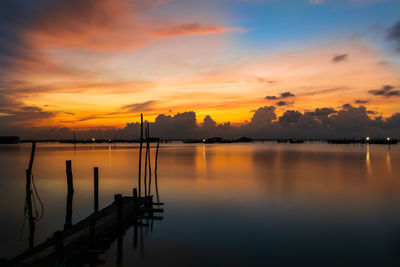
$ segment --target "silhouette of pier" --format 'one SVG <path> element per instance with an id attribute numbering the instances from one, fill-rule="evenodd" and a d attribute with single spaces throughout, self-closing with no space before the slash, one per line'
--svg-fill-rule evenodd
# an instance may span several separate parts
<path id="1" fill-rule="evenodd" d="M 9 261 L 9 266 L 58 266 L 83 263 L 95 254 L 100 254 L 107 250 L 114 241 L 124 235 L 124 233 L 130 226 L 139 227 L 148 227 L 148 224 L 142 223 L 142 219 L 160 220 L 164 217 L 153 215 L 164 210 L 152 206 L 161 203 L 152 203 L 153 196 L 137 197 L 137 190 L 133 188 L 133 195 L 124 197 L 119 194 L 115 195 L 115 200 L 113 203 L 96 213 L 95 212 L 83 220 L 64 229 L 56 232 L 44 242 L 15 257 Z"/>
<path id="2" fill-rule="evenodd" d="M 39 215 L 36 205 L 35 197 L 42 203 L 37 192 L 32 173 L 36 147 L 36 142 L 32 142 L 32 149 L 29 164 L 26 170 L 26 177 L 24 217 L 28 220 L 29 232 L 29 249 L 9 260 L 0 260 L 0 266 L 78 266 L 98 260 L 97 256 L 106 251 L 117 239 L 117 266 L 121 264 L 122 258 L 123 237 L 126 230 L 132 226 L 134 227 L 134 245 L 136 249 L 138 228 L 145 227 L 153 227 L 153 220 L 162 220 L 163 216 L 154 216 L 164 211 L 158 207 L 164 203 L 160 203 L 157 179 L 157 166 L 159 143 L 156 151 L 154 177 L 154 184 L 157 202 L 153 202 L 153 197 L 151 193 L 151 168 L 150 147 L 149 142 L 150 138 L 149 123 L 145 129 L 146 140 L 143 139 L 143 118 L 141 115 L 141 130 L 139 166 L 138 188 L 133 188 L 131 196 L 114 195 L 114 202 L 99 211 L 99 167 L 93 167 L 93 211 L 84 219 L 74 224 L 72 224 L 74 187 L 73 181 L 72 162 L 67 159 L 66 164 L 67 190 L 65 223 L 63 229 L 55 233 L 45 241 L 35 246 L 35 224 L 39 221 L 43 214 Z M 144 141 L 146 142 L 145 151 L 145 164 L 144 177 L 141 177 L 142 160 L 142 150 Z M 142 178 L 144 183 L 144 194 L 142 197 L 141 186 Z M 147 223 L 151 219 L 151 224 Z"/>

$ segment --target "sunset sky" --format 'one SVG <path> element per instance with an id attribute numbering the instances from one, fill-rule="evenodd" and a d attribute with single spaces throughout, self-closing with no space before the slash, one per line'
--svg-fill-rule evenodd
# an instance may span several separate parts
<path id="1" fill-rule="evenodd" d="M 208 114 L 218 123 L 230 121 L 234 126 L 249 122 L 255 110 L 264 106 L 275 106 L 278 117 L 288 110 L 304 112 L 324 107 L 337 109 L 346 104 L 365 106 L 371 119 L 378 116 L 387 118 L 400 111 L 400 0 L 274 0 L 104 0 L 70 1 L 48 0 L 28 1 L 6 0 L 0 3 L 0 115 L 5 123 L 27 127 L 46 126 L 50 127 L 91 128 L 124 127 L 127 122 L 138 122 L 141 111 L 150 122 L 159 114 L 173 115 L 179 112 L 195 111 L 199 122 Z"/>

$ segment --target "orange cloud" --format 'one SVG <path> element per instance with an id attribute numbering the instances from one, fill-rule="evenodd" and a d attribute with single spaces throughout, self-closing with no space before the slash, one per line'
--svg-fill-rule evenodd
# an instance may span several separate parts
<path id="1" fill-rule="evenodd" d="M 162 36 L 177 36 L 188 35 L 209 34 L 218 34 L 230 31 L 244 31 L 244 28 L 226 27 L 220 27 L 212 25 L 203 24 L 197 23 L 192 23 L 190 24 L 186 24 L 167 26 L 162 27 L 153 31 L 154 34 Z"/>

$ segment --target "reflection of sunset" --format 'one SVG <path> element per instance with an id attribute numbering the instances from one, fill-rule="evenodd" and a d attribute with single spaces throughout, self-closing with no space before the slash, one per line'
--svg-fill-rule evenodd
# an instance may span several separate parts
<path id="1" fill-rule="evenodd" d="M 299 226 L 303 223 L 325 227 L 352 227 L 354 222 L 387 218 L 392 218 L 394 209 L 398 207 L 400 183 L 396 175 L 400 170 L 393 162 L 400 160 L 399 147 L 393 144 L 390 149 L 385 145 L 332 145 L 319 143 L 309 144 L 281 144 L 273 142 L 243 144 L 190 144 L 162 143 L 160 148 L 158 170 L 158 183 L 161 202 L 165 203 L 165 223 L 174 229 L 187 228 L 190 233 L 201 231 L 208 224 L 214 225 L 217 220 L 222 220 L 221 230 L 232 236 L 232 227 L 238 227 L 248 239 L 249 231 L 244 225 L 257 225 L 257 237 L 260 232 L 259 227 L 266 226 L 263 233 L 272 227 L 280 233 L 279 238 L 288 231 L 283 224 L 292 229 Z M 133 187 L 137 187 L 138 144 L 77 144 L 75 150 L 73 145 L 54 143 L 38 143 L 33 173 L 35 181 L 46 210 L 46 218 L 38 224 L 38 240 L 43 240 L 64 224 L 66 188 L 65 160 L 71 160 L 74 183 L 73 222 L 79 221 L 93 211 L 93 167 L 99 167 L 99 185 L 100 209 L 112 202 L 115 193 L 131 196 Z M 0 164 L 8 179 L 0 181 L 3 191 L 0 207 L 17 227 L 10 227 L 10 235 L 18 235 L 20 230 L 17 222 L 21 217 L 14 207 L 23 207 L 24 195 L 24 169 L 30 150 L 29 144 L 20 144 L 10 149 L 5 148 L 0 155 Z M 177 234 L 167 226 L 167 230 L 158 229 L 165 234 Z M 221 238 L 218 236 L 201 234 L 202 238 Z M 153 161 L 155 148 L 153 143 L 151 157 Z M 168 244 L 173 240 L 179 237 L 168 237 Z M 10 249 L 20 247 L 20 244 L 13 244 Z M 304 242 L 309 242 L 309 230 Z M 153 186 L 150 194 L 156 194 Z"/>

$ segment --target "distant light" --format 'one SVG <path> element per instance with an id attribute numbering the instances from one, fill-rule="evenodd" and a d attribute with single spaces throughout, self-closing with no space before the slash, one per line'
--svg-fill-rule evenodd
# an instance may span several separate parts
<path id="1" fill-rule="evenodd" d="M 95 140 L 95 138 L 92 138 L 92 142 L 96 141 Z"/>
<path id="2" fill-rule="evenodd" d="M 111 139 L 108 139 L 109 142 L 111 142 Z"/>
<path id="3" fill-rule="evenodd" d="M 390 138 L 388 137 L 385 139 L 388 141 L 390 141 Z"/>
<path id="4" fill-rule="evenodd" d="M 201 140 L 204 142 L 207 140 L 205 139 Z"/>
<path id="5" fill-rule="evenodd" d="M 366 141 L 369 141 L 370 139 L 370 137 L 366 137 Z"/>

